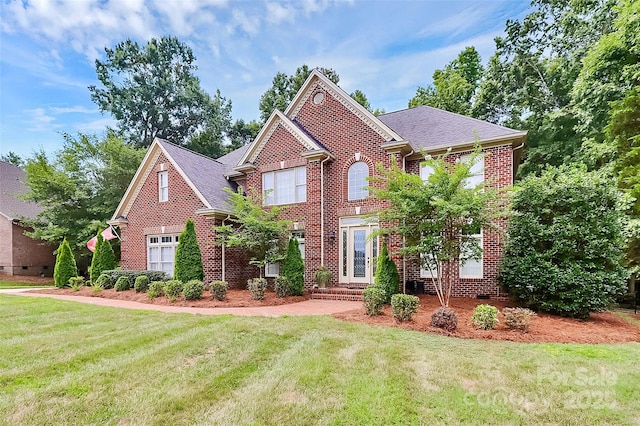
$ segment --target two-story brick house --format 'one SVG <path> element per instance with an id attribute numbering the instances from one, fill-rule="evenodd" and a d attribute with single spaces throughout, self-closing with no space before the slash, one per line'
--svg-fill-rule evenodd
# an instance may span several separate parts
<path id="1" fill-rule="evenodd" d="M 378 163 L 388 168 L 393 161 L 408 171 L 425 176 L 419 165 L 425 154 L 438 155 L 450 150 L 452 160 L 473 150 L 475 144 L 480 143 L 487 155 L 477 167 L 475 179 L 499 187 L 511 186 L 526 133 L 429 107 L 421 107 L 394 112 L 376 117 L 319 72 L 314 70 L 286 110 L 274 112 L 251 144 L 216 160 L 209 159 L 160 140 L 153 143 L 110 223 L 122 228 L 122 267 L 130 269 L 157 269 L 172 270 L 176 238 L 188 218 L 194 219 L 205 266 L 206 280 L 225 279 L 233 286 L 239 287 L 258 272 L 241 252 L 214 245 L 213 226 L 229 218 L 223 188 L 253 188 L 264 194 L 264 205 L 286 205 L 285 216 L 293 222 L 293 234 L 303 242 L 306 287 L 312 287 L 314 273 L 321 264 L 327 266 L 333 273 L 332 287 L 363 287 L 373 282 L 375 263 L 380 243 L 367 237 L 378 225 L 364 217 L 385 205 L 367 195 L 368 177 L 375 173 Z M 498 233 L 479 234 L 484 250 L 482 262 L 469 262 L 454 272 L 454 294 L 473 296 L 480 294 L 498 295 L 496 276 L 502 244 Z M 417 280 L 426 278 L 417 262 L 393 256 L 404 280 Z M 395 254 L 403 242 L 399 237 L 390 237 L 390 253 Z M 267 265 L 266 276 L 278 274 L 278 265 Z"/>

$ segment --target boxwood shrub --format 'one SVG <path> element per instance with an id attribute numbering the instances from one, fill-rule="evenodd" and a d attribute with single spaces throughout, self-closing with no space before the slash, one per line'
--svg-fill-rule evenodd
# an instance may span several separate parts
<path id="1" fill-rule="evenodd" d="M 410 321 L 413 315 L 417 313 L 418 309 L 419 297 L 405 294 L 396 294 L 391 297 L 391 303 L 393 315 L 397 320 L 401 322 L 406 321 Z"/>
<path id="2" fill-rule="evenodd" d="M 375 286 L 371 286 L 364 289 L 363 294 L 363 301 L 367 315 L 371 316 L 380 314 L 384 306 L 385 299 L 386 295 L 385 290 L 379 287 Z"/>
<path id="3" fill-rule="evenodd" d="M 149 288 L 147 294 L 150 299 L 153 299 L 164 295 L 164 282 L 162 281 L 153 281 L 149 284 Z"/>
<path id="4" fill-rule="evenodd" d="M 134 283 L 137 277 L 143 275 L 147 276 L 150 281 L 166 281 L 170 278 L 163 271 L 147 270 L 127 270 L 115 269 L 113 270 L 107 270 L 103 271 L 103 274 L 108 274 L 113 280 L 114 284 L 120 276 L 126 276 L 130 281 L 130 282 Z"/>
<path id="5" fill-rule="evenodd" d="M 136 292 L 143 292 L 143 293 L 148 291 L 150 281 L 147 275 L 141 275 L 137 276 L 134 283 L 134 287 Z"/>
<path id="6" fill-rule="evenodd" d="M 472 317 L 472 322 L 474 326 L 480 329 L 487 330 L 494 329 L 499 320 L 498 319 L 498 315 L 499 311 L 496 307 L 486 304 L 482 304 L 475 307 Z"/>
<path id="7" fill-rule="evenodd" d="M 263 278 L 256 278 L 248 281 L 248 288 L 250 291 L 254 300 L 263 300 L 267 287 L 267 280 Z"/>
<path id="8" fill-rule="evenodd" d="M 183 292 L 184 286 L 182 282 L 178 280 L 170 280 L 165 282 L 163 287 L 164 293 L 171 302 L 175 302 L 176 300 L 181 294 Z"/>
<path id="9" fill-rule="evenodd" d="M 183 291 L 185 300 L 194 300 L 201 299 L 204 291 L 204 285 L 202 281 L 193 279 L 195 280 L 190 280 L 184 284 L 184 289 Z"/>
<path id="10" fill-rule="evenodd" d="M 117 280 L 115 286 L 115 290 L 119 292 L 122 291 L 126 291 L 130 289 L 131 288 L 131 284 L 130 279 L 126 276 L 120 276 Z"/>
<path id="11" fill-rule="evenodd" d="M 221 301 L 226 299 L 226 296 L 228 287 L 228 283 L 224 281 L 214 281 L 210 283 L 210 288 L 212 295 L 212 297 L 216 299 Z"/>

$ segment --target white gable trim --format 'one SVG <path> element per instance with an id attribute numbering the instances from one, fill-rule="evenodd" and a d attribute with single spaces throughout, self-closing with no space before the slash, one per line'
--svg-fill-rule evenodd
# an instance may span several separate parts
<path id="1" fill-rule="evenodd" d="M 321 150 L 322 148 L 306 134 L 299 129 L 291 120 L 278 110 L 274 110 L 269 118 L 249 148 L 244 155 L 239 161 L 237 166 L 240 166 L 247 162 L 254 162 L 279 125 L 282 125 L 293 137 L 310 151 L 315 150 Z"/>
<path id="2" fill-rule="evenodd" d="M 302 107 L 317 88 L 320 87 L 341 103 L 347 109 L 359 118 L 386 141 L 396 140 L 399 141 L 404 139 L 381 121 L 374 115 L 356 101 L 342 89 L 330 80 L 319 71 L 314 69 L 292 101 L 285 111 L 285 115 L 293 120 L 300 111 Z"/>
<path id="3" fill-rule="evenodd" d="M 111 221 L 120 216 L 128 217 L 127 216 L 134 202 L 137 198 L 141 190 L 143 185 L 153 170 L 153 167 L 156 163 L 161 153 L 168 159 L 189 186 L 207 208 L 212 208 L 210 204 L 178 165 L 168 152 L 164 148 L 160 143 L 160 139 L 156 138 L 151 145 L 148 150 L 131 182 L 113 215 Z"/>

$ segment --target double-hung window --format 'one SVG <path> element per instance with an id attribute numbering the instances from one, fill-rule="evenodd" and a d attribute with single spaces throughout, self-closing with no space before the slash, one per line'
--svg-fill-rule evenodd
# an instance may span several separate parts
<path id="1" fill-rule="evenodd" d="M 478 185 L 484 184 L 484 157 L 479 157 L 481 158 L 476 158 L 476 163 L 471 167 L 470 172 L 470 177 L 465 180 L 465 188 L 474 188 Z M 462 155 L 462 161 L 469 161 L 471 155 Z"/>
<path id="2" fill-rule="evenodd" d="M 263 201 L 264 205 L 279 205 L 306 202 L 306 166 L 262 173 Z"/>
<path id="3" fill-rule="evenodd" d="M 175 264 L 175 251 L 179 243 L 179 234 L 165 234 L 163 235 L 151 235 L 147 236 L 147 269 L 162 271 L 171 276 L 173 275 Z"/>
<path id="4" fill-rule="evenodd" d="M 168 201 L 168 171 L 162 171 L 158 173 L 158 201 L 163 202 Z"/>
<path id="5" fill-rule="evenodd" d="M 481 254 L 479 259 L 468 259 L 462 264 L 461 262 L 459 273 L 460 278 L 483 278 L 483 254 Z M 479 230 L 477 234 L 472 235 L 476 240 L 481 249 L 483 248 L 483 235 L 482 230 Z"/>

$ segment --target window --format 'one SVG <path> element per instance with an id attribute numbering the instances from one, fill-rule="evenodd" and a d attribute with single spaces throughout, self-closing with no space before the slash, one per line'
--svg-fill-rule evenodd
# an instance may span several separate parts
<path id="1" fill-rule="evenodd" d="M 348 174 L 348 200 L 356 200 L 366 198 L 368 195 L 368 183 L 366 179 L 369 174 L 369 169 L 366 163 L 362 162 L 356 162 L 349 167 Z"/>
<path id="2" fill-rule="evenodd" d="M 147 236 L 147 269 L 163 271 L 172 277 L 174 270 L 175 250 L 179 243 L 179 235 Z"/>
<path id="3" fill-rule="evenodd" d="M 473 188 L 484 183 L 484 157 L 479 157 L 481 158 L 477 158 L 477 162 L 472 166 L 470 171 L 471 177 L 465 181 L 465 188 Z M 467 161 L 470 159 L 470 155 L 465 155 L 461 157 L 462 161 Z"/>
<path id="4" fill-rule="evenodd" d="M 168 171 L 163 171 L 158 173 L 158 198 L 160 202 L 168 201 Z"/>
<path id="5" fill-rule="evenodd" d="M 265 265 L 265 277 L 276 277 L 280 275 L 281 262 L 275 263 L 269 263 Z M 305 259 L 305 235 L 304 231 L 294 231 L 292 234 L 292 238 L 295 238 L 298 242 L 300 252 L 303 260 Z"/>
<path id="6" fill-rule="evenodd" d="M 263 173 L 262 178 L 264 205 L 277 205 L 306 202 L 306 166 Z"/>
<path id="7" fill-rule="evenodd" d="M 459 271 L 460 278 L 483 278 L 483 256 L 482 254 L 479 260 L 472 259 L 468 259 L 464 264 L 460 266 L 460 273 Z M 482 231 L 479 233 L 472 236 L 477 239 L 479 244 L 482 249 L 483 243 Z"/>
<path id="8" fill-rule="evenodd" d="M 423 278 L 438 278 L 438 273 L 437 269 L 430 270 L 428 267 L 424 266 L 421 263 L 420 270 L 420 277 Z M 427 254 L 421 253 L 420 256 L 421 260 L 426 258 L 429 259 L 433 259 L 432 255 L 431 254 Z"/>
<path id="9" fill-rule="evenodd" d="M 420 176 L 422 180 L 423 181 L 427 181 L 432 174 L 434 173 L 434 169 L 430 166 L 425 164 L 421 164 L 420 167 Z"/>

